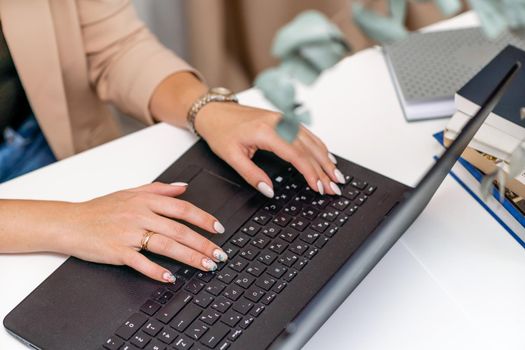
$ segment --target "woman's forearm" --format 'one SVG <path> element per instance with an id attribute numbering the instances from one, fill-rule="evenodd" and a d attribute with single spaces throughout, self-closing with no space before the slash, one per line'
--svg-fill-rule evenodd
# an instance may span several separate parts
<path id="1" fill-rule="evenodd" d="M 72 209 L 72 203 L 49 201 L 19 200 L 0 200 L 0 253 L 14 253 L 44 251 L 56 252 L 60 252 L 63 243 L 61 238 L 66 234 L 68 222 L 67 217 Z"/>

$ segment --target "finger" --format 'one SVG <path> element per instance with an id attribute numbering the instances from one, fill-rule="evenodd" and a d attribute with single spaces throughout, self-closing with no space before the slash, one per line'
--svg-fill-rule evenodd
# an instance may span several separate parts
<path id="1" fill-rule="evenodd" d="M 270 126 L 267 125 L 262 127 L 260 132 L 256 133 L 255 140 L 260 148 L 274 153 L 281 158 L 291 163 L 304 177 L 310 188 L 319 191 L 317 182 L 319 179 L 315 170 L 304 151 L 300 146 L 298 140 L 296 140 L 291 144 L 288 143 L 279 136 Z"/>
<path id="2" fill-rule="evenodd" d="M 148 184 L 131 189 L 128 191 L 135 192 L 146 192 L 166 196 L 173 197 L 178 196 L 185 192 L 187 188 L 188 184 L 183 182 L 176 182 L 169 184 L 158 182 L 155 182 Z"/>
<path id="3" fill-rule="evenodd" d="M 186 201 L 176 199 L 164 196 L 152 196 L 148 204 L 150 209 L 156 213 L 171 218 L 183 220 L 189 223 L 204 229 L 209 232 L 221 234 L 225 232 L 224 226 L 220 223 L 218 219 L 194 205 Z"/>
<path id="4" fill-rule="evenodd" d="M 130 249 L 124 253 L 123 260 L 124 264 L 132 268 L 146 276 L 155 280 L 167 283 L 174 283 L 176 279 L 172 273 L 168 270 L 157 264 L 153 262 L 140 253 L 134 250 Z"/>
<path id="5" fill-rule="evenodd" d="M 267 197 L 272 198 L 274 195 L 273 185 L 271 180 L 266 173 L 253 162 L 247 154 L 240 149 L 235 149 L 226 160 L 234 170 L 238 172 L 241 177 L 248 183 L 260 191 L 264 195 Z"/>
<path id="6" fill-rule="evenodd" d="M 218 246 L 198 233 L 186 226 L 178 222 L 157 215 L 148 226 L 148 230 L 158 233 L 183 245 L 196 251 L 197 251 L 218 262 L 225 262 L 228 258 L 227 254 Z"/>
<path id="7" fill-rule="evenodd" d="M 339 169 L 337 169 L 335 165 L 332 161 L 329 156 L 331 155 L 328 151 L 326 147 L 323 143 L 319 143 L 313 136 L 304 129 L 299 134 L 299 138 L 302 142 L 305 147 L 310 153 L 323 170 L 330 178 L 334 182 L 344 184 L 345 182 L 344 176 Z"/>
<path id="8" fill-rule="evenodd" d="M 331 179 L 325 172 L 315 159 L 312 157 L 310 160 L 317 173 L 319 178 L 318 183 L 318 188 L 321 188 L 320 194 L 324 194 L 324 193 L 332 195 L 341 195 L 341 191 L 338 185 L 334 182 Z"/>
<path id="9" fill-rule="evenodd" d="M 209 257 L 195 250 L 176 241 L 161 234 L 154 234 L 150 239 L 148 245 L 148 250 L 154 253 L 162 255 L 181 262 L 188 265 L 204 271 L 215 271 L 217 268 L 217 264 Z"/>

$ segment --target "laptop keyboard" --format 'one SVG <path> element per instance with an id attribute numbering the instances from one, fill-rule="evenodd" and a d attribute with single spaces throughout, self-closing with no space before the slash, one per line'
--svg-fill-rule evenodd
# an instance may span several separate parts
<path id="1" fill-rule="evenodd" d="M 274 178 L 275 196 L 264 204 L 222 247 L 229 257 L 229 261 L 220 264 L 215 272 L 203 272 L 190 267 L 183 268 L 176 273 L 177 281 L 157 289 L 134 314 L 109 337 L 103 345 L 104 350 L 137 350 L 228 349 L 247 329 L 257 322 L 257 317 L 264 312 L 271 312 L 271 304 L 287 286 L 318 253 L 325 245 L 376 190 L 375 186 L 347 174 L 342 196 L 320 196 L 305 185 L 304 179 L 293 168 L 289 168 Z"/>

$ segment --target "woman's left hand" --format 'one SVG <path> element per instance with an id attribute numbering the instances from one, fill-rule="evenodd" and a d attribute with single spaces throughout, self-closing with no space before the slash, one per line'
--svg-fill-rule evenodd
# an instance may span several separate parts
<path id="1" fill-rule="evenodd" d="M 268 197 L 273 197 L 274 193 L 272 182 L 267 174 L 253 162 L 252 158 L 257 150 L 271 151 L 281 158 L 291 163 L 304 177 L 310 188 L 322 194 L 341 194 L 341 190 L 336 183 L 344 183 L 344 176 L 336 167 L 336 160 L 322 141 L 305 127 L 301 126 L 298 134 L 292 143 L 288 143 L 277 134 L 275 128 L 280 119 L 280 114 L 269 111 L 240 105 L 233 103 L 210 103 L 201 110 L 195 119 L 195 127 L 197 131 L 207 142 L 213 151 L 233 168 L 250 184 Z"/>

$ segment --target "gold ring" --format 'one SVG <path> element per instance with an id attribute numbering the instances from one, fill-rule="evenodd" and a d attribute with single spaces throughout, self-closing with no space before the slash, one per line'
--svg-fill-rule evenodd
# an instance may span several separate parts
<path id="1" fill-rule="evenodd" d="M 147 251 L 148 249 L 148 243 L 151 237 L 156 233 L 151 231 L 147 231 L 143 236 L 141 242 L 141 250 L 143 250 Z"/>

